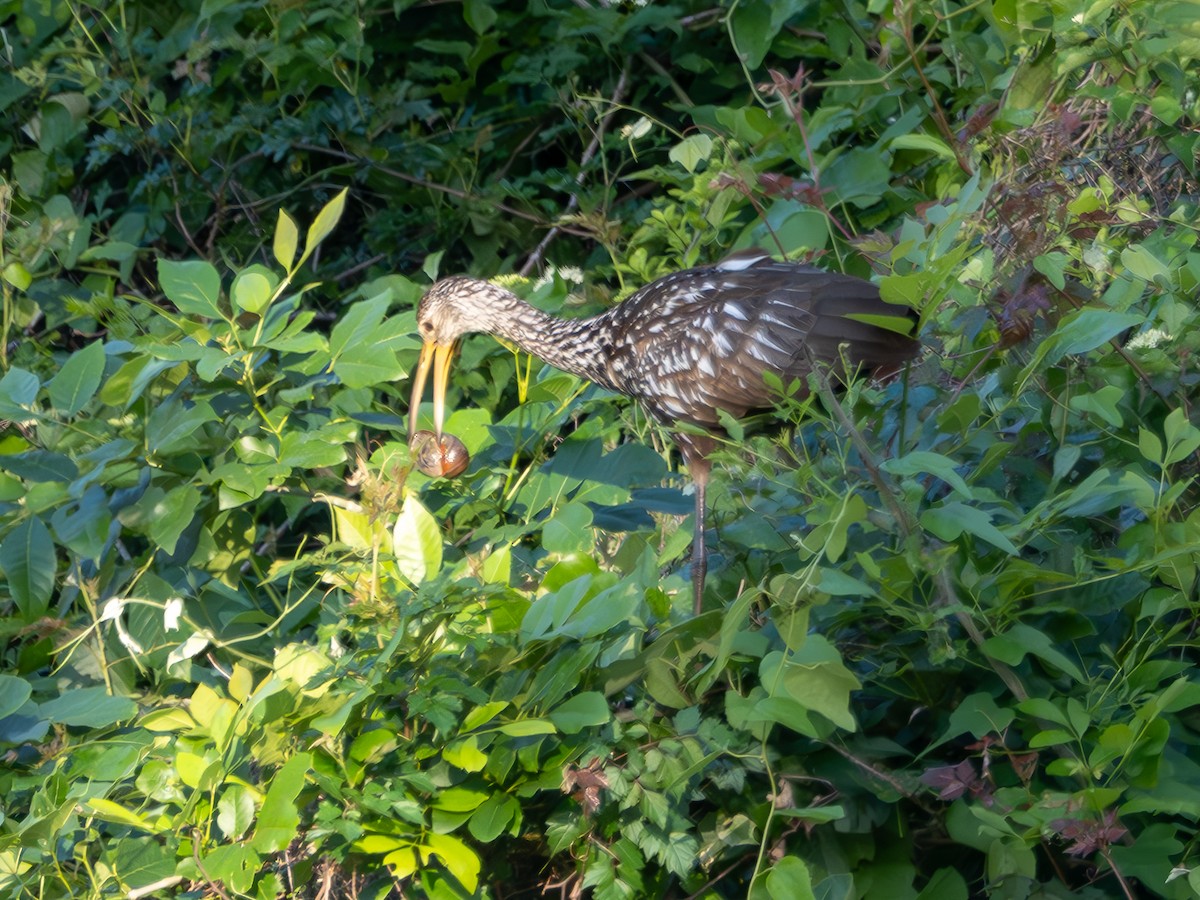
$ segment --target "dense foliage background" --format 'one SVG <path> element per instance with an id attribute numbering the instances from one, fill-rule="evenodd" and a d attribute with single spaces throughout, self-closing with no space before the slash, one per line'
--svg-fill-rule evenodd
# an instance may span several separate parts
<path id="1" fill-rule="evenodd" d="M 511 896 L 852 898 L 1198 896 L 1200 685 L 1194 678 L 1200 555 L 1196 218 L 1200 4 L 1192 0 L 611 2 L 67 2 L 0 0 L 0 571 L 0 895 L 13 898 Z M 634 406 L 481 337 L 464 345 L 451 424 L 475 457 L 462 479 L 432 481 L 412 470 L 404 438 L 415 299 L 439 271 L 502 275 L 541 307 L 574 313 L 602 308 L 655 276 L 754 244 L 879 280 L 884 294 L 920 310 L 925 357 L 902 381 L 782 403 L 783 436 L 732 428 L 711 492 L 715 535 L 705 614 L 691 616 L 686 566 L 691 505 L 665 439 Z"/>

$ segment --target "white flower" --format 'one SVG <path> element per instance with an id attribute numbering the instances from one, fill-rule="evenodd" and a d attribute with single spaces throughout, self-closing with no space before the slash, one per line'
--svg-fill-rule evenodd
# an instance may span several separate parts
<path id="1" fill-rule="evenodd" d="M 1126 349 L 1132 350 L 1145 349 L 1153 349 L 1170 340 L 1172 336 L 1162 328 L 1152 328 L 1134 335 L 1126 344 Z"/>

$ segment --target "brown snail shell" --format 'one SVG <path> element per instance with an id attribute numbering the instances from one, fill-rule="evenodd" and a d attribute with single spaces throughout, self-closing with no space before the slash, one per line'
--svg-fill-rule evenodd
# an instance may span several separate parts
<path id="1" fill-rule="evenodd" d="M 425 430 L 415 432 L 409 446 L 414 455 L 416 467 L 423 473 L 431 477 L 454 477 L 465 471 L 470 462 L 470 456 L 464 444 L 454 435 L 445 432 L 439 441 L 433 432 Z"/>

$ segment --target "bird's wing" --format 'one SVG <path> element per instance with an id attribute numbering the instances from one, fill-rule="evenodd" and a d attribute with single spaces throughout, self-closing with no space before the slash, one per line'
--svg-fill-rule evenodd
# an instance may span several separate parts
<path id="1" fill-rule="evenodd" d="M 864 369 L 898 365 L 915 355 L 916 344 L 911 338 L 847 316 L 905 316 L 905 309 L 881 302 L 874 284 L 797 264 L 738 259 L 726 264 L 678 273 L 653 283 L 613 311 L 615 350 L 611 358 L 614 380 L 628 393 L 641 397 L 651 413 L 664 422 L 685 421 L 709 428 L 718 426 L 718 408 L 736 416 L 775 405 L 777 396 L 764 377 L 770 371 L 786 384 L 809 374 L 812 359 Z"/>

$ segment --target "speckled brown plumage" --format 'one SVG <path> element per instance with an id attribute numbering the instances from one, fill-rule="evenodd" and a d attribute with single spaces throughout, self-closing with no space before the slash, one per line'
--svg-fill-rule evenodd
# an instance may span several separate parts
<path id="1" fill-rule="evenodd" d="M 894 317 L 899 325 L 916 319 L 912 310 L 883 302 L 873 283 L 796 263 L 776 262 L 760 252 L 749 252 L 714 265 L 674 273 L 653 282 L 613 309 L 592 318 L 561 319 L 537 310 L 504 289 L 483 281 L 458 276 L 437 282 L 421 301 L 417 321 L 426 345 L 413 399 L 415 409 L 434 348 L 439 348 L 445 368 L 456 341 L 466 333 L 485 332 L 504 337 L 549 364 L 640 400 L 651 416 L 668 427 L 686 423 L 719 433 L 718 409 L 737 417 L 775 405 L 778 398 L 763 376 L 769 371 L 786 383 L 807 377 L 814 360 L 832 366 L 838 375 L 897 369 L 916 354 L 920 344 L 912 337 L 851 316 Z M 693 580 L 698 611 L 707 559 L 703 541 L 704 493 L 714 439 L 676 431 L 676 439 L 697 485 L 696 542 L 693 553 Z M 441 401 L 435 381 L 435 420 L 440 416 Z"/>

